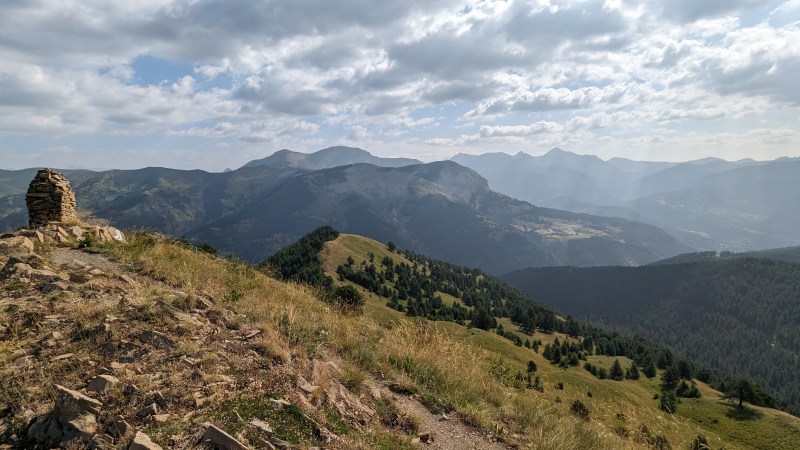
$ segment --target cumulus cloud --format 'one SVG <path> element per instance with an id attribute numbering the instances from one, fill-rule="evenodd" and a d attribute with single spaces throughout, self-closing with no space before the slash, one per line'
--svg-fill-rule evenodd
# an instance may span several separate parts
<path id="1" fill-rule="evenodd" d="M 541 121 L 528 125 L 496 126 L 482 126 L 480 129 L 480 135 L 483 137 L 498 137 L 521 136 L 528 136 L 545 133 L 559 131 L 563 129 L 562 125 L 552 122 Z"/>
<path id="2" fill-rule="evenodd" d="M 342 141 L 447 156 L 443 149 L 490 151 L 559 145 L 594 148 L 619 144 L 621 150 L 678 144 L 677 134 L 712 135 L 721 153 L 735 136 L 706 131 L 749 122 L 761 137 L 746 135 L 749 142 L 792 151 L 797 136 L 784 134 L 788 124 L 797 124 L 800 95 L 795 86 L 800 67 L 800 5 L 799 1 L 727 0 L 652 2 L 640 0 L 526 0 L 457 2 L 450 0 L 294 0 L 238 0 L 105 2 L 97 0 L 5 1 L 0 21 L 0 148 L 23 158 L 65 155 L 52 149 L 69 147 L 80 153 L 76 139 L 95 149 L 134 135 L 145 146 L 154 142 L 181 155 L 173 165 L 185 164 L 185 149 L 207 141 L 205 148 L 251 154 L 297 145 L 301 151 Z M 27 138 L 39 151 L 23 151 L 20 141 Z M 40 165 L 31 158 L 20 165 Z"/>
<path id="3" fill-rule="evenodd" d="M 661 7 L 660 11 L 667 19 L 683 22 L 692 22 L 699 19 L 724 15 L 759 6 L 767 5 L 774 2 L 770 0 L 706 0 L 702 1 L 686 0 L 671 0 L 667 2 L 658 2 Z"/>

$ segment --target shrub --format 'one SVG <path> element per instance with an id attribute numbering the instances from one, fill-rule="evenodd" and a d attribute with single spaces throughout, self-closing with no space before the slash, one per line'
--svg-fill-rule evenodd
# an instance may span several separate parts
<path id="1" fill-rule="evenodd" d="M 198 251 L 214 256 L 218 255 L 217 254 L 217 250 L 214 247 L 209 244 L 205 242 L 202 242 L 197 248 Z"/>
<path id="2" fill-rule="evenodd" d="M 93 248 L 97 243 L 97 238 L 93 234 L 89 233 L 85 233 L 83 237 L 78 241 L 77 246 L 78 249 Z"/>
<path id="3" fill-rule="evenodd" d="M 570 407 L 570 411 L 578 417 L 584 420 L 589 421 L 589 411 L 585 404 L 581 400 L 575 399 L 572 403 Z"/>
<path id="4" fill-rule="evenodd" d="M 691 450 L 710 450 L 709 443 L 706 437 L 702 435 L 698 435 L 698 436 L 694 438 L 691 442 L 690 447 Z"/>
<path id="5" fill-rule="evenodd" d="M 341 286 L 336 288 L 331 295 L 331 301 L 344 309 L 352 311 L 361 311 L 366 301 L 354 286 L 347 285 L 345 286 Z"/>

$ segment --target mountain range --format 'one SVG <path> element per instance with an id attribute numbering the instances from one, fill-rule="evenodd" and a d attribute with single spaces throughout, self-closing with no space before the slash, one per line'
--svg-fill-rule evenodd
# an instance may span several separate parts
<path id="1" fill-rule="evenodd" d="M 355 149 L 345 151 L 328 149 L 305 158 L 296 158 L 285 152 L 225 173 L 154 168 L 98 172 L 64 172 L 73 184 L 81 208 L 122 227 L 142 227 L 209 243 L 224 252 L 232 252 L 249 261 L 260 261 L 319 225 L 331 225 L 343 231 L 393 242 L 440 259 L 481 267 L 492 274 L 530 266 L 561 265 L 644 264 L 691 250 L 656 227 L 617 218 L 602 217 L 537 207 L 490 190 L 485 179 L 470 169 L 449 161 L 398 167 L 380 167 L 370 164 L 353 164 L 318 170 L 306 168 L 362 160 L 365 152 Z M 1 224 L 6 227 L 21 226 L 25 220 L 23 192 L 34 171 L 0 174 L 6 197 L 0 200 L 14 206 L 4 210 Z M 373 157 L 373 161 L 392 166 L 399 162 Z M 286 166 L 289 158 L 294 167 Z"/>
<path id="2" fill-rule="evenodd" d="M 554 149 L 542 156 L 495 153 L 474 156 L 456 155 L 451 162 L 425 164 L 413 159 L 378 157 L 357 148 L 331 147 L 309 154 L 282 150 L 224 173 L 156 168 L 105 171 L 65 170 L 85 210 L 121 226 L 143 227 L 205 241 L 250 260 L 262 259 L 317 226 L 328 223 L 346 232 L 358 233 L 382 240 L 394 240 L 408 248 L 457 263 L 479 266 L 494 274 L 530 266 L 564 265 L 645 264 L 695 249 L 719 251 L 741 251 L 800 245 L 800 186 L 794 181 L 800 170 L 800 159 L 785 158 L 767 162 L 748 160 L 732 162 L 711 158 L 682 163 L 634 161 L 620 158 L 604 159 Z M 35 170 L 0 171 L 0 228 L 11 228 L 25 224 L 24 192 Z"/>
<path id="3" fill-rule="evenodd" d="M 236 212 L 196 229 L 187 236 L 234 252 L 251 261 L 276 251 L 299 237 L 296 230 L 310 230 L 322 225 L 330 225 L 345 232 L 373 237 L 459 264 L 471 263 L 494 274 L 520 267 L 570 264 L 595 265 L 611 260 L 613 264 L 640 264 L 677 251 L 683 246 L 660 229 L 622 219 L 593 216 L 537 207 L 490 190 L 485 180 L 473 171 L 452 162 L 438 162 L 397 168 L 381 168 L 371 165 L 359 164 L 299 174 L 266 191 Z"/>
<path id="4" fill-rule="evenodd" d="M 269 156 L 249 162 L 242 167 L 256 167 L 260 166 L 316 170 L 359 163 L 371 164 L 382 167 L 399 167 L 423 163 L 422 161 L 406 158 L 384 158 L 375 156 L 364 150 L 356 148 L 341 146 L 333 146 L 310 154 L 297 152 L 286 149 L 280 150 Z"/>
<path id="5" fill-rule="evenodd" d="M 545 155 L 491 153 L 480 155 L 456 155 L 452 160 L 471 168 L 487 178 L 491 187 L 499 192 L 542 206 L 587 213 L 618 216 L 659 226 L 687 245 L 696 249 L 742 251 L 796 245 L 800 245 L 800 184 L 795 182 L 800 170 L 800 160 L 796 158 L 781 158 L 773 161 L 759 162 L 750 159 L 732 162 L 711 158 L 681 163 L 635 161 L 619 158 L 604 161 L 595 156 L 579 155 L 554 148 Z"/>

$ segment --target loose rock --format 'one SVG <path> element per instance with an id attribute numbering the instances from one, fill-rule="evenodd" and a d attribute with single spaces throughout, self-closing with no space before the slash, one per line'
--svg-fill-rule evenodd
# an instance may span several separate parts
<path id="1" fill-rule="evenodd" d="M 161 446 L 153 442 L 150 437 L 145 434 L 141 432 L 137 432 L 131 444 L 128 448 L 128 450 L 164 450 Z"/>
<path id="2" fill-rule="evenodd" d="M 140 338 L 141 341 L 148 344 L 160 349 L 173 348 L 176 346 L 175 342 L 165 335 L 156 331 L 146 330 L 141 333 Z"/>
<path id="3" fill-rule="evenodd" d="M 246 450 L 249 448 L 227 433 L 219 428 L 207 422 L 203 426 L 207 428 L 203 436 L 203 440 L 207 440 L 217 446 L 226 450 Z"/>
<path id="4" fill-rule="evenodd" d="M 119 379 L 111 375 L 99 375 L 91 380 L 87 386 L 87 390 L 103 395 L 109 393 L 113 388 L 119 381 Z"/>
<path id="5" fill-rule="evenodd" d="M 109 431 L 114 438 L 118 441 L 120 440 L 133 430 L 131 426 L 127 421 L 121 419 L 111 423 L 113 424 L 109 427 Z"/>

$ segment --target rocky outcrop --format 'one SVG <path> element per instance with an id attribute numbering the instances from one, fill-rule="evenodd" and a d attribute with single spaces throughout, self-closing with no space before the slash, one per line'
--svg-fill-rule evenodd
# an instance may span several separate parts
<path id="1" fill-rule="evenodd" d="M 68 180 L 61 174 L 49 168 L 39 170 L 30 184 L 26 196 L 26 204 L 29 215 L 29 228 L 37 228 L 45 226 L 52 222 L 69 223 L 75 223 L 79 221 L 76 209 L 76 202 L 75 195 Z"/>
<path id="2" fill-rule="evenodd" d="M 28 430 L 28 439 L 42 444 L 59 445 L 80 442 L 88 442 L 97 431 L 97 422 L 96 417 L 103 403 L 84 395 L 77 391 L 71 390 L 56 384 L 56 399 L 54 408 L 51 413 L 41 417 L 34 422 Z"/>

